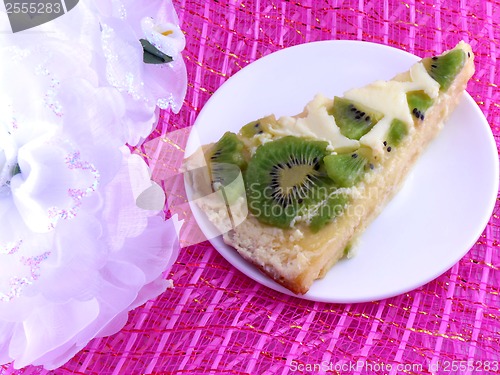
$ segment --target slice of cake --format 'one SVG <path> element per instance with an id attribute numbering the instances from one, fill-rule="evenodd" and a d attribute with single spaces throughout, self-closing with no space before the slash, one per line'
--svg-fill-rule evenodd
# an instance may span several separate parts
<path id="1" fill-rule="evenodd" d="M 228 132 L 216 143 L 202 147 L 204 158 L 191 157 L 187 162 L 188 170 L 207 163 L 206 173 L 191 174 L 191 183 L 198 198 L 197 203 L 223 236 L 224 241 L 277 282 L 298 294 L 306 293 L 315 280 L 322 277 L 341 258 L 347 255 L 356 240 L 398 190 L 407 173 L 428 144 L 438 134 L 450 112 L 454 109 L 474 72 L 473 54 L 469 45 L 461 41 L 455 48 L 440 55 L 422 60 L 389 81 L 377 81 L 364 87 L 350 90 L 341 97 L 327 98 L 318 94 L 297 116 L 276 118 L 272 115 L 244 125 L 238 134 Z"/>

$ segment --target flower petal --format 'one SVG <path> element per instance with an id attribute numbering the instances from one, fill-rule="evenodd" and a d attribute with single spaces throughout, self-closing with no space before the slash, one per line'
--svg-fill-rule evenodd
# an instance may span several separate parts
<path id="1" fill-rule="evenodd" d="M 99 172 L 91 163 L 80 159 L 80 152 L 63 141 L 57 142 L 57 138 L 47 137 L 42 137 L 24 145 L 19 149 L 18 160 L 21 172 L 12 178 L 11 187 L 14 200 L 21 216 L 29 228 L 35 232 L 46 232 L 53 229 L 60 219 L 70 219 L 76 216 L 82 199 L 96 190 L 99 183 Z"/>

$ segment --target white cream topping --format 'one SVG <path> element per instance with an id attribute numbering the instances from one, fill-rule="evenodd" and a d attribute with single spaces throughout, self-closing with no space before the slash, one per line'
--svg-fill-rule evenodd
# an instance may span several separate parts
<path id="1" fill-rule="evenodd" d="M 406 92 L 420 90 L 424 90 L 427 95 L 432 98 L 436 98 L 439 94 L 440 87 L 439 83 L 432 78 L 428 73 L 423 64 L 420 62 L 410 67 L 410 74 L 412 81 L 406 83 L 407 87 Z M 414 87 L 411 86 L 414 85 Z"/>
<path id="2" fill-rule="evenodd" d="M 403 121 L 409 123 L 413 122 L 408 106 L 406 96 L 406 82 L 388 81 L 377 81 L 362 88 L 353 89 L 346 92 L 344 97 L 350 100 L 358 102 L 372 109 L 382 113 L 385 117 L 398 118 Z"/>
<path id="3" fill-rule="evenodd" d="M 422 63 L 420 62 L 410 68 L 410 76 L 412 81 L 407 82 L 393 81 L 376 81 L 371 84 L 364 87 L 350 90 L 343 94 L 345 98 L 361 103 L 366 106 L 384 114 L 384 118 L 377 123 L 371 130 L 360 139 L 360 143 L 373 149 L 376 154 L 383 154 L 383 144 L 391 123 L 393 119 L 398 119 L 405 122 L 410 128 L 410 133 L 413 128 L 413 119 L 409 109 L 406 96 L 407 92 L 421 90 L 434 99 L 439 93 L 439 84 L 429 76 Z"/>
<path id="4" fill-rule="evenodd" d="M 373 151 L 375 156 L 380 156 L 384 151 L 384 141 L 389 130 L 392 120 L 392 118 L 386 116 L 379 121 L 377 123 L 371 130 L 360 139 L 360 143 L 364 146 L 370 147 Z"/>
<path id="5" fill-rule="evenodd" d="M 272 134 L 280 137 L 289 135 L 300 136 L 327 141 L 331 145 L 330 149 L 334 150 L 347 149 L 355 149 L 359 147 L 359 142 L 348 138 L 341 134 L 338 126 L 336 125 L 334 117 L 328 114 L 327 109 L 332 106 L 333 100 L 318 93 L 312 101 L 308 103 L 302 116 L 296 117 L 284 116 L 278 119 L 277 126 L 270 126 L 269 130 Z"/>

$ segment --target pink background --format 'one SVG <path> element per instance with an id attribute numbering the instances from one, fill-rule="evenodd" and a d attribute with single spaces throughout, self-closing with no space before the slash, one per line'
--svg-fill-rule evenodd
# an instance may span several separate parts
<path id="1" fill-rule="evenodd" d="M 9 366 L 0 367 L 0 374 L 274 374 L 336 373 L 349 374 L 429 374 L 439 360 L 441 367 L 436 374 L 489 373 L 486 361 L 500 361 L 500 292 L 499 214 L 498 203 L 493 216 L 476 244 L 459 263 L 439 278 L 410 293 L 378 302 L 348 305 L 315 303 L 279 294 L 255 283 L 228 264 L 208 242 L 183 248 L 175 265 L 168 276 L 174 280 L 175 288 L 132 312 L 127 326 L 119 333 L 108 338 L 94 340 L 70 362 L 52 373 L 33 366 L 16 372 Z M 500 117 L 500 64 L 497 60 L 500 36 L 500 3 L 492 1 L 339 1 L 231 1 L 173 0 L 188 41 L 184 56 L 188 69 L 188 94 L 179 115 L 164 113 L 157 130 L 142 150 L 150 161 L 156 177 L 175 172 L 189 128 L 208 99 L 227 78 L 258 58 L 285 47 L 318 40 L 341 39 L 366 40 L 399 48 L 420 56 L 426 56 L 452 47 L 462 39 L 470 43 L 476 55 L 476 72 L 467 89 L 488 119 L 498 144 Z M 476 371 L 452 370 L 453 363 L 444 361 L 473 361 Z M 364 369 L 349 369 L 349 364 L 365 360 L 372 364 Z M 188 226 L 185 240 L 196 238 L 197 228 Z M 306 365 L 318 365 L 317 371 L 308 371 Z M 167 133 L 176 135 L 168 139 L 160 139 Z M 405 366 L 404 371 L 396 370 L 397 363 Z"/>

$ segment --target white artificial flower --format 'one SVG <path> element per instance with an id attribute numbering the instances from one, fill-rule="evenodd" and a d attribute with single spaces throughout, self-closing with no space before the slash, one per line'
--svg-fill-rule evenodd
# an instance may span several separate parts
<path id="1" fill-rule="evenodd" d="M 135 131 L 126 141 L 133 146 L 149 135 L 156 120 L 153 108 L 170 109 L 177 114 L 185 97 L 187 86 L 187 76 L 186 69 L 181 53 L 185 46 L 185 38 L 179 27 L 179 22 L 171 0 L 153 0 L 145 2 L 138 0 L 120 0 L 106 1 L 94 0 L 102 30 L 101 36 L 104 74 L 110 85 L 118 89 L 125 99 L 127 111 L 126 121 L 127 126 Z M 170 63 L 159 64 L 144 63 L 144 50 L 141 40 L 146 40 L 173 59 Z"/>
<path id="2" fill-rule="evenodd" d="M 147 173 L 147 165 L 136 155 L 132 155 L 124 147 L 122 164 L 112 181 L 96 190 L 89 199 L 83 200 L 78 212 L 74 217 L 63 220 L 52 230 L 44 233 L 34 233 L 25 228 L 24 235 L 11 242 L 1 242 L 0 253 L 0 363 L 14 362 L 16 369 L 30 364 L 52 369 L 62 365 L 86 345 L 93 338 L 115 333 L 125 325 L 128 311 L 155 297 L 172 284 L 163 275 L 176 258 L 178 249 L 175 218 L 165 222 L 157 212 L 144 210 L 137 207 L 130 182 Z M 22 225 L 18 220 L 15 227 Z"/>
<path id="3" fill-rule="evenodd" d="M 120 134 L 120 123 L 123 113 L 122 97 L 106 87 L 96 87 L 95 72 L 74 54 L 75 47 L 69 49 L 64 41 L 42 38 L 38 38 L 35 43 L 17 47 L 13 44 L 0 48 L 0 81 L 2 89 L 0 93 L 0 148 L 4 161 L 1 172 L 0 212 L 8 213 L 9 225 L 0 226 L 0 241 L 7 241 L 6 236 L 12 236 L 16 228 L 23 228 L 16 220 L 21 220 L 28 230 L 39 233 L 52 230 L 61 218 L 70 218 L 75 216 L 83 199 L 97 189 L 101 181 L 107 183 L 113 178 L 120 165 L 121 154 L 118 148 L 123 145 Z M 10 226 L 14 227 L 12 231 L 5 230 Z"/>
<path id="4" fill-rule="evenodd" d="M 121 135 L 121 142 L 134 146 L 138 144 L 150 134 L 157 122 L 159 112 L 155 109 L 170 109 L 175 113 L 179 112 L 186 94 L 187 84 L 187 72 L 181 53 L 185 45 L 185 38 L 179 27 L 179 22 L 171 0 L 82 0 L 68 13 L 47 23 L 28 31 L 11 34 L 7 14 L 0 8 L 0 46 L 5 49 L 9 46 L 22 47 L 27 54 L 32 67 L 36 62 L 35 55 L 39 54 L 42 59 L 53 51 L 69 60 L 67 65 L 48 57 L 60 74 L 70 73 L 76 76 L 84 76 L 92 86 L 106 86 L 115 90 L 122 98 L 122 106 L 123 114 L 119 130 L 113 129 L 115 136 Z M 143 24 L 148 18 L 158 30 L 164 28 L 168 35 L 164 36 L 162 44 L 173 56 L 173 61 L 163 64 L 144 64 L 144 50 L 140 39 L 150 40 L 154 44 L 152 31 L 143 28 Z M 52 42 L 60 46 L 48 46 Z"/>
<path id="5" fill-rule="evenodd" d="M 174 60 L 178 59 L 181 51 L 185 48 L 185 38 L 179 26 L 169 22 L 149 17 L 144 17 L 141 21 L 141 27 L 145 38 L 160 51 L 169 56 Z"/>

